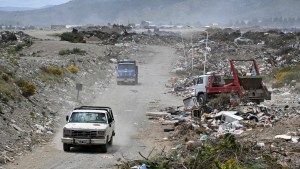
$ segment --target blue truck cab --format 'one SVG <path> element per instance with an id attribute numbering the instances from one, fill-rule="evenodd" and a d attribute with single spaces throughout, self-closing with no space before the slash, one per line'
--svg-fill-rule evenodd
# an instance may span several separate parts
<path id="1" fill-rule="evenodd" d="M 138 84 L 138 66 L 136 65 L 136 61 L 118 61 L 117 64 L 117 84 L 125 83 Z"/>

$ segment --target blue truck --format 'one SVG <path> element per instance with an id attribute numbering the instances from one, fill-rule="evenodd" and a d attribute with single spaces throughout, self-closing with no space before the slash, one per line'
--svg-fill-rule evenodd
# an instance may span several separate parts
<path id="1" fill-rule="evenodd" d="M 134 85 L 138 84 L 138 67 L 136 63 L 136 61 L 132 61 L 126 60 L 128 61 L 118 61 L 117 66 L 117 84 L 119 85 L 123 83 L 127 83 L 136 84 Z"/>

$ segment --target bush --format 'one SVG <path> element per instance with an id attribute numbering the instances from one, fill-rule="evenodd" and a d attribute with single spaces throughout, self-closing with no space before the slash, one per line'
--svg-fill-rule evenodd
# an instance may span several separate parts
<path id="1" fill-rule="evenodd" d="M 285 84 L 290 85 L 293 80 L 296 80 L 294 81 L 299 82 L 300 76 L 300 64 L 297 65 L 293 67 L 289 67 L 280 69 L 275 71 L 275 83 L 272 84 L 272 87 L 275 88 L 283 87 L 284 85 Z"/>
<path id="2" fill-rule="evenodd" d="M 68 41 L 74 43 L 86 43 L 86 41 L 85 41 L 83 36 L 77 33 L 67 32 L 65 32 L 60 35 L 62 36 L 60 36 L 62 41 Z"/>
<path id="3" fill-rule="evenodd" d="M 14 82 L 18 85 L 16 86 L 22 87 L 26 85 L 28 83 L 26 81 L 22 79 L 19 79 Z"/>
<path id="4" fill-rule="evenodd" d="M 22 94 L 24 97 L 28 97 L 34 95 L 36 91 L 36 86 L 32 83 L 26 83 L 25 85 L 21 87 Z"/>
<path id="5" fill-rule="evenodd" d="M 70 54 L 70 50 L 68 49 L 64 49 L 59 51 L 59 55 L 69 55 Z"/>
<path id="6" fill-rule="evenodd" d="M 59 55 L 68 55 L 72 54 L 85 55 L 86 53 L 86 51 L 84 50 L 82 50 L 78 48 L 73 48 L 72 50 L 66 49 L 61 50 L 59 51 Z"/>
<path id="7" fill-rule="evenodd" d="M 10 100 L 8 99 L 13 99 L 13 100 L 17 98 L 18 98 L 19 94 L 20 95 L 17 91 L 12 83 L 13 82 L 7 82 L 0 80 L 0 100 L 4 103 L 6 103 Z"/>
<path id="8" fill-rule="evenodd" d="M 57 75 L 63 75 L 64 71 L 63 73 L 63 70 L 59 69 L 61 68 L 55 67 L 49 66 L 51 67 L 42 67 L 41 70 L 47 73 Z"/>
<path id="9" fill-rule="evenodd" d="M 82 50 L 78 48 L 73 48 L 74 49 L 70 52 L 73 54 L 84 55 L 86 54 L 86 51 L 84 50 Z"/>
<path id="10" fill-rule="evenodd" d="M 28 97 L 34 95 L 36 91 L 36 87 L 33 83 L 27 82 L 26 81 L 22 79 L 19 79 L 14 82 L 20 87 L 20 88 L 23 96 Z"/>
<path id="11" fill-rule="evenodd" d="M 76 74 L 79 72 L 79 68 L 75 66 L 70 66 L 67 68 L 71 73 Z"/>
<path id="12" fill-rule="evenodd" d="M 26 42 L 19 43 L 15 46 L 12 48 L 10 48 L 8 52 L 11 54 L 15 54 L 20 51 L 25 47 L 29 47 L 34 43 L 31 41 L 24 41 Z"/>
<path id="13" fill-rule="evenodd" d="M 2 79 L 7 82 L 9 80 L 9 76 L 6 74 L 2 74 Z"/>

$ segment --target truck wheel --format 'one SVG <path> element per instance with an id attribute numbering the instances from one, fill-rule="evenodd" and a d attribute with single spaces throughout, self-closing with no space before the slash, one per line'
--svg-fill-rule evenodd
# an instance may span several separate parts
<path id="1" fill-rule="evenodd" d="M 197 98 L 199 104 L 201 105 L 205 104 L 206 99 L 205 98 L 204 94 L 199 94 Z"/>
<path id="2" fill-rule="evenodd" d="M 102 152 L 106 153 L 108 148 L 108 140 L 105 142 L 107 143 L 101 146 L 102 150 Z"/>
<path id="3" fill-rule="evenodd" d="M 120 85 L 120 82 L 117 82 L 117 85 Z"/>
<path id="4" fill-rule="evenodd" d="M 107 153 L 107 146 L 108 148 L 107 144 L 108 143 L 105 144 L 101 146 L 102 152 Z"/>
<path id="5" fill-rule="evenodd" d="M 68 144 L 63 143 L 63 150 L 67 152 L 71 151 L 70 150 L 70 147 L 72 147 Z"/>
<path id="6" fill-rule="evenodd" d="M 113 136 L 111 136 L 111 138 L 109 142 L 107 143 L 111 146 L 113 143 Z"/>
<path id="7" fill-rule="evenodd" d="M 138 78 L 136 78 L 135 83 L 137 86 L 138 82 Z"/>

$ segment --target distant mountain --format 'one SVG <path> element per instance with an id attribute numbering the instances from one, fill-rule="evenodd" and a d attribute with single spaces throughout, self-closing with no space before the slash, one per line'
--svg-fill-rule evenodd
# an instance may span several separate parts
<path id="1" fill-rule="evenodd" d="M 194 23 L 208 24 L 209 23 L 222 23 L 235 22 L 238 20 L 262 20 L 268 18 L 294 18 L 296 19 L 300 17 L 300 0 L 245 0 L 83 0 L 73 0 L 65 4 L 39 9 L 27 11 L 7 12 L 0 12 L 0 24 L 48 26 L 52 24 L 68 24 L 72 25 L 91 24 L 96 24 L 119 23 L 123 24 L 132 23 L 139 23 L 144 20 L 148 21 L 152 21 L 157 24 Z"/>
<path id="2" fill-rule="evenodd" d="M 22 7 L 0 7 L 0 11 L 22 11 L 33 10 L 36 8 Z"/>

